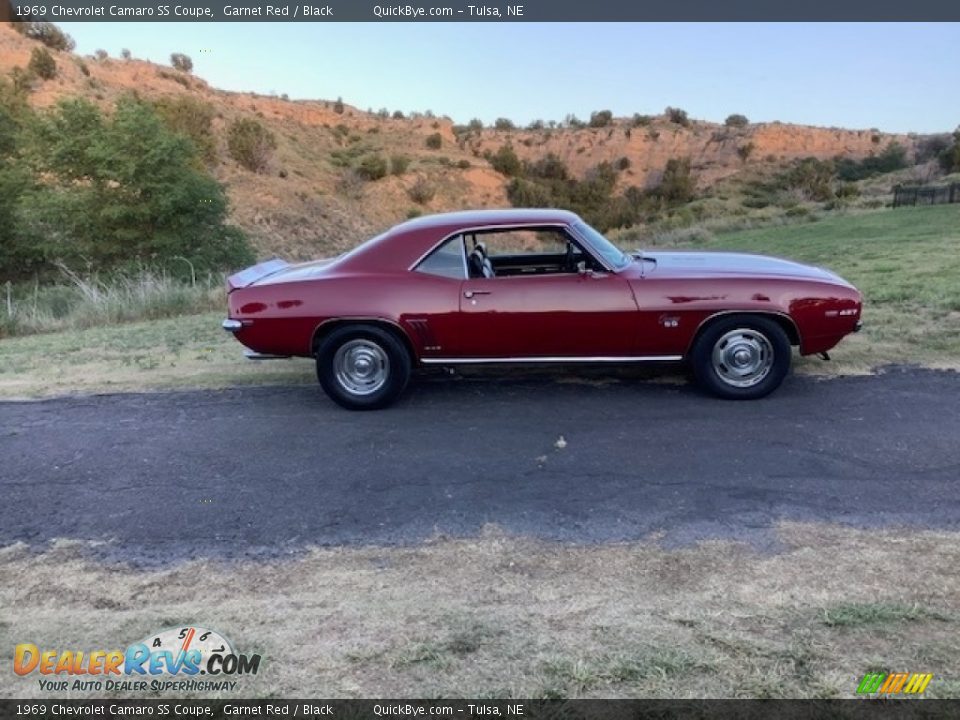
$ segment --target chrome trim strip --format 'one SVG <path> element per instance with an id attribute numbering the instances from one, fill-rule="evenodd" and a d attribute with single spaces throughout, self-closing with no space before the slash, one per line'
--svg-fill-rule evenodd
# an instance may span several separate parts
<path id="1" fill-rule="evenodd" d="M 223 330 L 230 332 L 236 332 L 243 328 L 243 323 L 239 320 L 232 319 L 228 318 L 223 320 L 221 324 Z"/>
<path id="2" fill-rule="evenodd" d="M 421 358 L 420 361 L 425 364 L 477 364 L 500 363 L 586 363 L 595 362 L 599 363 L 608 362 L 675 362 L 683 359 L 682 355 L 666 355 L 662 356 L 584 356 L 566 357 L 562 356 L 485 358 Z"/>
<path id="3" fill-rule="evenodd" d="M 445 236 L 406 269 L 413 272 L 419 264 L 446 242 L 458 234 L 463 234 L 464 249 L 465 251 L 465 235 L 472 232 L 476 232 L 517 229 L 544 228 L 560 228 L 566 231 L 571 238 L 584 246 L 584 250 L 588 252 L 597 260 L 596 252 L 580 238 L 578 234 L 572 232 L 572 227 L 569 223 L 557 222 L 543 222 L 539 223 L 529 223 L 488 225 L 463 227 Z M 603 261 L 599 260 L 600 264 L 607 268 L 609 272 L 613 272 Z"/>
<path id="4" fill-rule="evenodd" d="M 290 355 L 283 355 L 263 354 L 250 350 L 245 350 L 244 355 L 246 359 L 255 361 L 281 359 L 290 359 Z"/>

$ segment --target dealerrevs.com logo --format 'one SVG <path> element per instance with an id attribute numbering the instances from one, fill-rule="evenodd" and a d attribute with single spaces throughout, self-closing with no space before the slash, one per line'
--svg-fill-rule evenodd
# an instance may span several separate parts
<path id="1" fill-rule="evenodd" d="M 123 650 L 85 650 L 41 648 L 31 643 L 17 644 L 14 654 L 14 672 L 20 676 L 41 675 L 38 681 L 41 690 L 54 691 L 78 690 L 83 691 L 162 691 L 166 690 L 189 691 L 234 690 L 238 683 L 230 678 L 258 673 L 261 656 L 240 654 L 222 634 L 202 627 L 189 626 L 168 629 L 151 635 Z"/>

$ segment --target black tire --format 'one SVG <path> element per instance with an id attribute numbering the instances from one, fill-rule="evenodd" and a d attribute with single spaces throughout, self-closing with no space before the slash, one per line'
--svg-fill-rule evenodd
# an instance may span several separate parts
<path id="1" fill-rule="evenodd" d="M 703 390 L 725 399 L 756 399 L 766 396 L 778 388 L 789 371 L 791 362 L 791 347 L 789 339 L 780 325 L 770 318 L 748 315 L 731 315 L 717 319 L 707 326 L 694 343 L 690 356 L 691 369 L 698 384 Z"/>
<path id="2" fill-rule="evenodd" d="M 370 410 L 384 408 L 393 403 L 405 389 L 411 374 L 412 359 L 402 341 L 389 331 L 373 325 L 351 325 L 335 329 L 320 342 L 316 354 L 317 377 L 326 394 L 340 406 L 352 410 Z"/>

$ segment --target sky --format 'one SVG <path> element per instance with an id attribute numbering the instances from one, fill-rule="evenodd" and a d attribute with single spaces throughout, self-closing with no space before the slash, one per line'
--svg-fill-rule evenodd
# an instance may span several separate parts
<path id="1" fill-rule="evenodd" d="M 463 124 L 476 117 L 488 123 L 501 116 L 523 125 L 537 119 L 561 121 L 570 113 L 584 120 L 595 110 L 609 109 L 617 116 L 661 113 L 668 105 L 686 110 L 691 117 L 720 123 L 731 113 L 745 114 L 753 122 L 776 121 L 822 126 L 918 133 L 951 131 L 960 124 L 960 94 L 955 83 L 960 62 L 960 24 L 828 23 L 578 23 L 141 23 L 59 23 L 76 40 L 78 53 L 91 54 L 100 47 L 116 58 L 125 47 L 136 57 L 168 65 L 171 52 L 184 52 L 194 60 L 194 74 L 225 90 L 287 94 L 293 99 L 342 99 L 362 110 L 432 111 Z"/>

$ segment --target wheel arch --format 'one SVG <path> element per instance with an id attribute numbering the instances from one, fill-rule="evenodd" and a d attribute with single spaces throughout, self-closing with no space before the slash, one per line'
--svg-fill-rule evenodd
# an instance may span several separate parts
<path id="1" fill-rule="evenodd" d="M 316 327 L 311 338 L 310 351 L 311 356 L 316 356 L 318 348 L 323 339 L 336 329 L 349 326 L 362 326 L 377 327 L 385 330 L 397 338 L 408 352 L 412 363 L 417 363 L 418 355 L 410 337 L 400 324 L 392 320 L 376 317 L 339 317 L 329 319 L 322 322 Z"/>
<path id="2" fill-rule="evenodd" d="M 779 311 L 769 310 L 731 310 L 729 311 L 720 311 L 712 314 L 702 320 L 695 331 L 685 350 L 684 357 L 689 358 L 692 350 L 703 333 L 714 323 L 722 319 L 740 316 L 748 318 L 757 317 L 772 320 L 778 324 L 784 331 L 789 341 L 792 346 L 801 346 L 801 338 L 799 330 L 793 319 L 787 314 Z"/>

